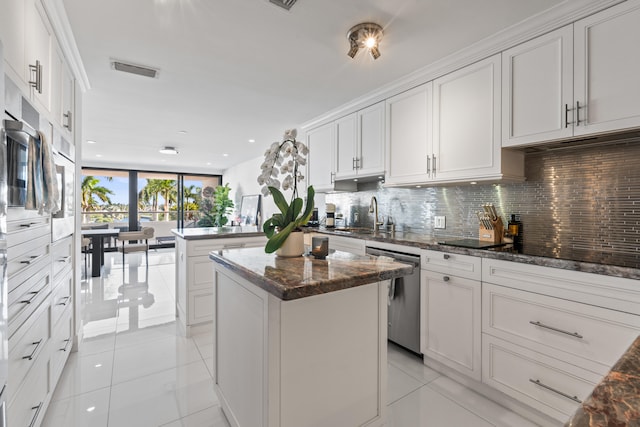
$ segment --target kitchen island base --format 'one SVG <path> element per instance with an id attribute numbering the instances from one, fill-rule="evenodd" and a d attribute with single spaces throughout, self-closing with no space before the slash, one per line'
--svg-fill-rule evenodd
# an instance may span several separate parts
<path id="1" fill-rule="evenodd" d="M 294 300 L 282 300 L 222 266 L 214 262 L 214 382 L 224 413 L 232 426 L 272 426 L 290 427 L 339 425 L 352 426 L 378 426 L 384 424 L 386 409 L 387 368 L 387 298 L 388 280 Z"/>

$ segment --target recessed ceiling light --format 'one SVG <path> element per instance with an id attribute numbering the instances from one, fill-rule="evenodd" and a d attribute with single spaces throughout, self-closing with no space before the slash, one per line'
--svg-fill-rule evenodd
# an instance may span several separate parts
<path id="1" fill-rule="evenodd" d="M 86 142 L 89 144 L 94 144 L 97 142 L 94 140 L 87 140 Z"/>
<path id="2" fill-rule="evenodd" d="M 101 366 L 103 365 L 99 363 L 93 366 L 96 368 L 103 367 Z"/>
<path id="3" fill-rule="evenodd" d="M 189 133 L 185 130 L 181 130 L 177 133 L 182 134 L 186 134 Z"/>
<path id="4" fill-rule="evenodd" d="M 97 408 L 94 406 L 90 406 L 92 407 L 89 407 L 85 410 L 88 412 L 92 412 Z"/>
<path id="5" fill-rule="evenodd" d="M 223 154 L 224 157 L 228 157 L 230 155 L 226 153 Z"/>
<path id="6" fill-rule="evenodd" d="M 164 154 L 177 155 L 178 153 L 177 149 L 174 147 L 168 146 L 166 146 L 159 150 L 160 153 Z"/>
<path id="7" fill-rule="evenodd" d="M 207 162 L 206 164 L 207 166 L 211 165 L 211 162 Z"/>
<path id="8" fill-rule="evenodd" d="M 251 143 L 255 143 L 255 139 L 249 139 L 248 142 Z"/>
<path id="9" fill-rule="evenodd" d="M 416 188 L 420 188 L 423 186 L 420 185 L 416 185 Z"/>
<path id="10" fill-rule="evenodd" d="M 475 185 L 478 183 L 475 181 L 471 181 L 470 183 L 471 185 Z"/>
<path id="11" fill-rule="evenodd" d="M 102 154 L 96 154 L 96 157 L 102 157 Z"/>

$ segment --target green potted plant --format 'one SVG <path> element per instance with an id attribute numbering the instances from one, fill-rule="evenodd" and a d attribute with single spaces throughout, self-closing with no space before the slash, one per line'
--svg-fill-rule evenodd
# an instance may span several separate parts
<path id="1" fill-rule="evenodd" d="M 228 183 L 223 186 L 219 184 L 214 190 L 210 187 L 206 187 L 203 190 L 203 197 L 201 203 L 201 209 L 203 216 L 198 222 L 198 227 L 223 227 L 228 221 L 227 215 L 229 214 L 234 206 L 233 202 L 229 197 L 230 188 Z"/>
<path id="2" fill-rule="evenodd" d="M 304 245 L 303 234 L 300 227 L 308 223 L 313 211 L 315 193 L 312 186 L 307 187 L 306 207 L 302 198 L 298 197 L 298 183 L 304 179 L 301 169 L 306 163 L 306 156 L 309 150 L 304 143 L 296 140 L 297 131 L 294 129 L 286 131 L 282 142 L 274 142 L 265 153 L 265 160 L 261 166 L 261 173 L 258 178 L 258 183 L 263 186 L 262 193 L 266 198 L 270 193 L 280 213 L 275 214 L 264 222 L 263 229 L 268 239 L 265 249 L 267 253 L 277 252 L 278 256 L 301 256 L 304 252 Z M 289 203 L 279 188 L 285 191 L 289 190 L 293 191 Z M 278 179 L 280 173 L 285 175 L 281 183 Z"/>

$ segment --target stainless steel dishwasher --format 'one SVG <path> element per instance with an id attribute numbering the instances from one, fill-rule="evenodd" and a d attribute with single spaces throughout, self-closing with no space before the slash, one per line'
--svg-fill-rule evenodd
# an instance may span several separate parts
<path id="1" fill-rule="evenodd" d="M 411 275 L 392 279 L 389 291 L 388 324 L 388 340 L 408 349 L 415 353 L 421 353 L 420 348 L 420 256 L 367 246 L 366 253 L 370 255 L 390 257 L 397 261 L 412 264 L 415 268 Z"/>

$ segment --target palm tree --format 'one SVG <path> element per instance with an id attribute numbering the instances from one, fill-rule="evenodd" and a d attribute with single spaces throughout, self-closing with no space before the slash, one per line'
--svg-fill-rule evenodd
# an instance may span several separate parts
<path id="1" fill-rule="evenodd" d="M 160 187 L 160 194 L 163 198 L 165 202 L 164 204 L 164 208 L 165 222 L 170 220 L 169 214 L 170 210 L 170 205 L 176 203 L 177 199 L 177 189 L 175 180 L 161 180 Z"/>
<path id="2" fill-rule="evenodd" d="M 98 185 L 100 181 L 99 179 L 92 176 L 87 176 L 83 178 L 81 186 L 81 206 L 83 212 L 94 211 L 99 207 L 97 200 L 93 197 L 97 197 L 101 201 L 105 203 L 112 204 L 109 195 L 115 194 L 113 191 L 105 187 Z M 86 222 L 86 216 L 83 216 L 83 222 Z"/>
<path id="3" fill-rule="evenodd" d="M 165 215 L 165 219 L 169 220 L 169 205 L 172 201 L 175 202 L 177 194 L 176 185 L 176 180 L 147 179 L 147 184 L 139 193 L 139 199 L 146 203 L 150 204 L 153 212 L 153 220 L 158 221 L 158 210 L 159 196 L 163 197 L 165 201 L 164 209 Z"/>
<path id="4" fill-rule="evenodd" d="M 194 213 L 198 210 L 199 206 L 197 201 L 200 196 L 201 188 L 194 185 L 189 186 L 184 188 L 183 196 L 184 204 L 184 210 L 187 214 L 187 219 L 193 219 Z"/>

